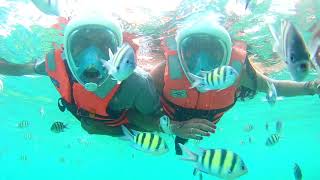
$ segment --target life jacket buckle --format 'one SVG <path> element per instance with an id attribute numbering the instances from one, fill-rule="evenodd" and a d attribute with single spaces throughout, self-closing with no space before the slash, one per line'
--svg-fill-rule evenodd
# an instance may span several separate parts
<path id="1" fill-rule="evenodd" d="M 58 101 L 58 106 L 60 111 L 63 112 L 64 112 L 66 108 L 65 103 L 65 101 L 61 98 L 59 98 Z"/>

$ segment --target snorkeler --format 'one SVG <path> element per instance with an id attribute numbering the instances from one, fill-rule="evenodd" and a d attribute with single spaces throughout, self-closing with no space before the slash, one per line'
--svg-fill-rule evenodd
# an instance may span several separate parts
<path id="1" fill-rule="evenodd" d="M 162 96 L 161 100 L 163 108 L 169 118 L 175 121 L 187 122 L 189 120 L 195 118 L 207 119 L 214 123 L 218 123 L 224 113 L 231 109 L 239 98 L 253 97 L 257 92 L 268 92 L 268 82 L 272 82 L 276 87 L 278 95 L 285 96 L 313 95 L 320 93 L 320 81 L 300 82 L 276 80 L 271 79 L 255 70 L 252 66 L 248 58 L 246 43 L 241 41 L 232 41 L 230 36 L 225 28 L 211 21 L 201 20 L 184 27 L 178 31 L 176 35 L 166 37 L 162 41 L 162 46 L 167 61 L 158 65 L 151 73 L 158 89 Z M 238 73 L 236 81 L 227 88 L 219 89 L 212 88 L 216 83 L 225 81 L 228 77 L 221 67 L 228 67 L 230 66 L 235 69 Z M 188 136 L 177 136 L 175 140 L 176 148 L 176 155 L 182 153 L 178 143 L 183 144 L 187 142 Z M 195 130 L 189 129 L 190 133 Z M 220 71 L 215 70 L 220 67 Z M 197 138 L 202 140 L 202 137 Z"/>
<path id="2" fill-rule="evenodd" d="M 186 137 L 189 134 L 188 129 L 193 129 L 203 132 L 202 136 L 215 132 L 215 125 L 210 121 L 199 119 L 189 121 L 186 125 L 182 127 L 179 122 L 169 120 L 160 110 L 161 105 L 158 94 L 150 76 L 140 69 L 136 69 L 135 52 L 130 46 L 134 47 L 132 41 L 124 36 L 118 23 L 110 18 L 106 18 L 98 15 L 88 15 L 74 18 L 69 22 L 65 20 L 64 39 L 63 47 L 56 47 L 53 52 L 48 53 L 44 61 L 26 64 L 14 64 L 0 58 L 0 74 L 19 76 L 31 74 L 39 74 L 49 76 L 56 89 L 57 89 L 61 96 L 58 102 L 59 109 L 62 111 L 68 110 L 79 120 L 84 130 L 91 134 L 102 134 L 115 136 L 119 136 L 123 135 L 121 125 L 126 125 L 137 130 L 165 132 L 173 133 L 178 136 Z M 110 66 L 114 66 L 112 73 L 108 73 Z M 192 134 L 191 138 L 196 136 L 196 131 Z M 110 59 L 111 56 L 118 57 L 114 59 Z M 63 23 L 61 26 L 57 25 L 54 27 L 63 27 Z M 121 46 L 126 43 L 130 45 Z M 177 129 L 186 129 L 183 131 L 175 129 Z M 119 77 L 124 77 L 124 79 L 119 79 Z M 116 77 L 114 73 L 118 73 Z"/>

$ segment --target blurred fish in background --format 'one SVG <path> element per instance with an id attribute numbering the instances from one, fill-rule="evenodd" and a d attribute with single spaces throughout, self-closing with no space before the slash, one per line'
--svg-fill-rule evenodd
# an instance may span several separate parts
<path id="1" fill-rule="evenodd" d="M 286 20 L 281 20 L 281 30 L 279 34 L 276 30 L 275 27 L 269 24 L 269 29 L 275 41 L 273 48 L 273 51 L 279 53 L 285 63 L 286 63 L 293 80 L 298 81 L 303 81 L 309 73 L 311 65 L 311 57 L 308 49 L 303 38 L 300 33 L 297 29 L 290 21 Z"/>

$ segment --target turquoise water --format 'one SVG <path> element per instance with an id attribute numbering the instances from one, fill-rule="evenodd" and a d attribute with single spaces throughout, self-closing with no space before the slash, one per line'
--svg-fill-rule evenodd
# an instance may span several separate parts
<path id="1" fill-rule="evenodd" d="M 179 160 L 175 155 L 172 137 L 165 137 L 170 147 L 169 153 L 161 156 L 151 156 L 135 150 L 129 146 L 128 142 L 122 141 L 117 138 L 87 134 L 81 127 L 79 122 L 68 113 L 61 113 L 57 107 L 57 100 L 59 96 L 48 77 L 16 77 L 0 76 L 4 88 L 0 92 L 0 115 L 1 119 L 0 132 L 0 163 L 1 169 L 0 180 L 37 179 L 135 179 L 199 179 L 192 175 L 193 167 L 189 162 Z M 199 143 L 191 141 L 188 146 L 195 150 L 198 146 L 206 148 L 225 148 L 233 150 L 243 158 L 249 170 L 247 174 L 238 179 L 263 179 L 286 180 L 294 179 L 293 172 L 293 164 L 298 163 L 301 167 L 304 179 L 310 180 L 320 179 L 319 169 L 320 135 L 319 110 L 320 100 L 319 96 L 309 96 L 285 98 L 272 107 L 264 101 L 264 94 L 260 93 L 254 99 L 243 102 L 238 102 L 233 109 L 226 113 L 218 125 L 217 133 Z M 20 63 L 28 62 L 32 58 L 39 58 L 51 48 L 48 46 L 49 40 L 59 41 L 58 36 L 54 39 L 46 34 L 46 23 L 54 18 L 46 16 L 34 10 L 28 1 L 0 1 L 1 26 L 0 51 L 1 56 L 13 62 Z M 305 9 L 291 9 L 288 2 L 281 1 L 284 6 L 277 6 L 277 2 L 265 1 L 257 5 L 259 1 L 255 1 L 250 8 L 251 14 L 242 16 L 229 28 L 233 35 L 239 30 L 260 25 L 261 29 L 254 33 L 248 33 L 243 37 L 234 37 L 248 40 L 255 48 L 263 43 L 264 47 L 254 50 L 265 60 L 259 60 L 266 66 L 276 65 L 280 63 L 269 59 L 271 55 L 271 41 L 261 41 L 270 36 L 262 19 L 273 16 L 277 18 L 285 17 L 293 20 L 304 33 L 306 40 L 310 39 L 307 29 L 319 19 L 319 14 L 314 14 L 312 10 L 316 12 L 320 9 L 319 2 L 310 3 L 306 1 L 298 6 Z M 177 9 L 181 16 L 195 16 L 199 13 L 217 11 L 223 14 L 228 1 L 216 1 L 215 5 L 208 1 L 184 1 Z M 265 146 L 265 142 L 269 135 L 275 132 L 275 124 L 280 119 L 284 124 L 282 136 L 279 143 L 271 147 Z M 168 26 L 146 22 L 146 26 L 131 27 L 131 31 L 140 31 L 149 36 L 160 31 L 153 31 L 157 28 L 166 29 Z M 68 123 L 70 128 L 63 133 L 56 134 L 50 131 L 51 124 L 56 121 L 62 121 Z M 270 76 L 277 79 L 289 79 L 288 70 L 284 69 L 277 73 L 271 73 Z M 18 128 L 16 124 L 21 121 L 27 121 L 31 124 L 25 128 Z M 251 123 L 254 128 L 251 132 L 244 131 L 244 127 Z M 225 24 L 234 16 L 228 16 L 224 14 L 223 20 Z M 275 7 L 289 8 L 291 11 L 277 11 Z M 216 179 L 212 176 L 204 175 L 204 179 Z M 267 121 L 270 127 L 268 131 L 264 128 Z M 137 8 L 132 13 L 138 12 L 142 9 Z M 310 75 L 309 79 L 314 79 L 316 75 Z M 247 142 L 250 136 L 253 143 Z M 177 20 L 178 25 L 184 22 Z M 31 8 L 32 13 L 25 9 Z M 306 21 L 313 15 L 310 22 Z"/>

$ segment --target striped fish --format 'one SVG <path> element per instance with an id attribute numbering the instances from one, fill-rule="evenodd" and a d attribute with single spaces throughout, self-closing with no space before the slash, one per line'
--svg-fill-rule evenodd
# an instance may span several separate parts
<path id="1" fill-rule="evenodd" d="M 183 153 L 188 155 L 188 157 L 182 158 L 183 160 L 192 161 L 197 164 L 196 165 L 196 171 L 204 172 L 205 173 L 225 179 L 234 179 L 239 177 L 247 173 L 249 171 L 248 170 L 245 164 L 239 155 L 229 150 L 223 149 L 215 149 L 203 150 L 201 153 L 197 154 L 193 152 L 192 152 L 185 146 L 181 144 L 179 144 L 181 148 L 183 151 Z M 194 174 L 196 174 L 195 171 Z"/>
<path id="2" fill-rule="evenodd" d="M 168 147 L 164 140 L 159 136 L 159 135 L 147 132 L 136 132 L 136 134 L 131 133 L 125 126 L 122 126 L 122 129 L 125 136 L 124 139 L 129 140 L 132 142 L 132 146 L 135 148 L 144 152 L 146 152 L 154 154 L 163 154 L 167 152 L 168 152 Z"/>
<path id="3" fill-rule="evenodd" d="M 302 173 L 301 169 L 297 163 L 295 163 L 294 166 L 294 175 L 296 180 L 302 180 Z"/>
<path id="4" fill-rule="evenodd" d="M 113 78 L 119 82 L 120 82 L 128 78 L 134 71 L 136 67 L 135 54 L 134 50 L 133 49 L 129 44 L 125 43 L 117 50 L 117 51 L 114 55 L 110 49 L 109 48 L 109 53 L 110 59 L 107 61 L 102 61 L 104 62 L 104 66 L 108 69 L 108 74 L 112 76 Z"/>
<path id="5" fill-rule="evenodd" d="M 25 121 L 20 121 L 19 124 L 18 122 L 16 126 L 19 128 L 25 128 L 29 127 L 30 123 L 31 122 L 27 121 L 23 120 Z"/>
<path id="6" fill-rule="evenodd" d="M 67 125 L 62 122 L 54 122 L 51 127 L 51 131 L 57 133 L 64 132 L 65 129 L 68 128 Z"/>
<path id="7" fill-rule="evenodd" d="M 280 138 L 280 135 L 276 133 L 277 134 L 273 134 L 267 138 L 265 145 L 267 146 L 271 146 L 279 142 Z"/>
<path id="8" fill-rule="evenodd" d="M 191 88 L 198 87 L 200 87 L 205 90 L 221 90 L 225 89 L 229 87 L 235 83 L 239 75 L 239 74 L 233 67 L 229 66 L 222 66 L 217 68 L 216 68 L 212 71 L 206 72 L 202 72 L 202 73 L 200 77 L 190 73 L 189 74 L 190 77 L 193 81 Z"/>

